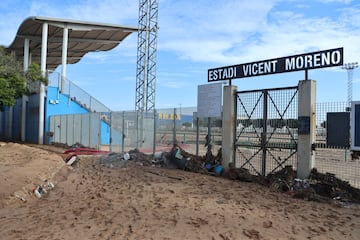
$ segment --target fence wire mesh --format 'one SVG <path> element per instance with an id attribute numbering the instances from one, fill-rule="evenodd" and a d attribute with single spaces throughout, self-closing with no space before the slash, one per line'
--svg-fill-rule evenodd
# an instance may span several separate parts
<path id="1" fill-rule="evenodd" d="M 177 143 L 190 153 L 203 156 L 207 153 L 206 139 L 209 134 L 214 156 L 221 147 L 222 139 L 222 119 L 211 118 L 209 123 L 209 119 L 196 119 L 196 107 L 190 108 L 180 108 L 158 109 L 155 113 L 141 114 L 134 112 L 113 112 L 93 113 L 90 117 L 72 115 L 66 116 L 58 116 L 50 121 L 53 133 L 52 142 L 56 142 L 68 144 L 80 143 L 86 146 L 108 149 L 115 152 L 122 152 L 137 148 L 148 153 L 170 150 L 173 144 Z M 360 187 L 360 161 L 351 158 L 351 150 L 347 147 L 331 147 L 326 144 L 327 132 L 326 113 L 339 112 L 346 112 L 348 106 L 347 102 L 316 103 L 316 145 L 314 166 L 320 172 L 324 173 L 328 172 L 345 181 L 356 187 Z M 268 108 L 269 116 L 267 120 L 268 126 L 266 138 L 271 146 L 267 155 L 267 168 L 274 169 L 288 157 L 280 155 L 287 151 L 291 153 L 296 151 L 296 135 L 295 131 L 296 127 L 297 110 L 275 94 L 270 92 L 271 98 L 284 102 L 277 107 L 272 106 L 272 100 L 268 100 Z M 237 139 L 241 146 L 245 159 L 254 158 L 251 162 L 259 173 L 261 166 L 259 147 L 261 142 L 262 134 L 260 130 L 263 126 L 260 120 L 264 111 L 263 107 L 258 106 L 253 109 L 247 107 L 249 103 L 256 105 L 256 101 L 264 101 L 260 93 L 255 93 L 242 99 L 246 110 L 238 111 L 236 132 L 237 136 L 242 132 L 241 136 Z M 10 109 L 0 113 L 1 126 L 0 131 L 0 137 L 15 137 L 20 134 L 16 127 L 19 118 L 15 113 L 10 120 Z M 27 135 L 37 135 L 37 129 L 36 120 L 33 125 L 27 124 Z M 288 162 L 285 164 L 293 164 L 295 168 L 297 164 Z M 11 111 L 17 112 L 15 107 Z"/>
<path id="2" fill-rule="evenodd" d="M 268 89 L 256 91 L 243 91 L 237 93 L 237 115 L 236 138 L 236 155 L 235 166 L 247 168 L 252 174 L 264 175 L 281 169 L 288 165 L 296 168 L 297 117 L 298 102 L 297 99 L 297 86 L 292 88 L 276 89 Z"/>
<path id="3" fill-rule="evenodd" d="M 347 111 L 348 103 L 346 102 L 329 102 L 327 103 L 316 103 L 316 125 L 317 129 L 316 136 L 316 142 L 315 161 L 314 166 L 319 172 L 324 173 L 328 172 L 335 174 L 339 178 L 345 181 L 347 181 L 353 186 L 360 188 L 360 161 L 355 159 L 351 159 L 351 150 L 347 147 L 337 147 L 326 145 L 327 133 L 330 129 L 327 129 L 327 113 L 339 113 Z"/>
<path id="4" fill-rule="evenodd" d="M 196 108 L 170 108 L 168 109 L 159 109 L 154 112 L 147 113 L 127 112 L 110 112 L 111 137 L 110 146 L 111 151 L 119 152 L 126 151 L 137 148 L 141 151 L 149 153 L 163 151 L 168 151 L 172 148 L 173 144 L 178 144 L 186 151 L 192 154 L 205 155 L 208 149 L 209 143 L 214 156 L 221 147 L 222 137 L 221 119 L 211 118 L 196 118 Z M 206 136 L 210 136 L 209 140 Z"/>
<path id="5" fill-rule="evenodd" d="M 49 82 L 49 86 L 56 87 L 61 90 L 62 93 L 68 95 L 69 97 L 69 101 L 74 101 L 78 103 L 85 108 L 92 112 L 110 112 L 111 110 L 102 103 L 95 98 L 93 97 L 84 90 L 71 81 L 67 79 L 63 79 L 63 85 L 61 82 L 61 78 L 60 73 L 56 72 L 53 72 L 48 75 Z"/>

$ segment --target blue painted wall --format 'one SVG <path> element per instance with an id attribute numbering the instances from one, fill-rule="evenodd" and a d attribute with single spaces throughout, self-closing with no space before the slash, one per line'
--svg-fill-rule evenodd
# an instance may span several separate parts
<path id="1" fill-rule="evenodd" d="M 101 121 L 101 144 L 110 144 L 110 126 L 107 122 L 103 121 Z"/>
<path id="2" fill-rule="evenodd" d="M 45 100 L 44 144 L 48 142 L 48 137 L 47 133 L 50 128 L 50 116 L 56 115 L 79 114 L 89 113 L 89 110 L 85 108 L 75 101 L 69 100 L 68 96 L 60 93 L 58 93 L 58 88 L 49 86 L 47 90 L 47 96 Z M 5 107 L 0 113 L 0 137 L 8 137 L 19 141 L 21 137 L 20 129 L 21 129 L 21 107 L 22 102 L 20 98 L 12 109 L 13 118 L 12 121 L 11 129 L 9 129 L 9 124 L 7 120 L 10 113 L 10 107 Z M 39 112 L 39 94 L 29 95 L 26 104 L 26 142 L 38 143 Z M 100 138 L 101 144 L 110 144 L 110 125 L 105 121 L 101 121 L 101 134 Z"/>
<path id="3" fill-rule="evenodd" d="M 45 121 L 45 134 L 49 131 L 50 125 L 50 116 L 56 115 L 77 114 L 87 113 L 90 111 L 79 104 L 79 103 L 72 100 L 66 95 L 59 93 L 57 87 L 52 87 L 48 86 L 46 104 Z M 104 121 L 101 121 L 101 144 L 110 144 L 110 127 L 108 123 Z"/>

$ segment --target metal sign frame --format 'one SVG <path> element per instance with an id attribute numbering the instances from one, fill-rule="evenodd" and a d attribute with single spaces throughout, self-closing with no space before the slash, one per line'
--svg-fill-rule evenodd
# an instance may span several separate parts
<path id="1" fill-rule="evenodd" d="M 343 47 L 302 54 L 259 61 L 235 65 L 216 68 L 208 69 L 208 82 L 228 80 L 240 78 L 251 77 L 288 72 L 307 70 L 337 66 L 343 66 Z"/>

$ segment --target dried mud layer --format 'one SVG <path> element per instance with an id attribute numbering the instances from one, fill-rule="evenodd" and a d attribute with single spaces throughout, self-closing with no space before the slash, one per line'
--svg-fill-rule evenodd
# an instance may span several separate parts
<path id="1" fill-rule="evenodd" d="M 0 168 L 2 180 L 0 186 L 2 201 L 0 208 L 0 239 L 151 239 L 218 239 L 222 240 L 243 239 L 360 239 L 360 209 L 358 205 L 351 205 L 346 208 L 327 203 L 311 202 L 292 198 L 287 194 L 279 193 L 258 184 L 235 181 L 218 177 L 162 168 L 147 166 L 140 161 L 130 160 L 127 164 L 117 168 L 110 168 L 101 164 L 98 157 L 83 157 L 72 167 L 65 166 L 60 156 L 46 150 L 21 145 L 11 146 L 0 146 Z M 27 184 L 50 168 L 49 161 L 53 167 L 61 165 L 53 176 L 49 172 L 47 177 L 55 184 L 55 188 L 39 199 L 27 192 L 26 203 L 12 196 L 11 189 L 15 181 L 17 188 Z M 29 176 L 16 180 L 7 175 L 21 174 L 22 170 L 26 171 L 27 162 L 36 161 L 36 171 L 32 172 L 33 176 Z M 37 157 L 31 156 L 33 150 Z"/>

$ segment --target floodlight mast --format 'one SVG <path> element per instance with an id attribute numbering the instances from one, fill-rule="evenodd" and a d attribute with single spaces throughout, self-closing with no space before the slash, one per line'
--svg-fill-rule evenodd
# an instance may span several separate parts
<path id="1" fill-rule="evenodd" d="M 155 113 L 155 103 L 156 81 L 157 39 L 158 23 L 157 25 L 158 17 L 158 0 L 139 0 L 138 38 L 137 58 L 136 81 L 135 109 L 137 116 L 137 135 L 136 148 L 141 147 L 144 142 L 144 116 L 151 112 Z"/>
<path id="2" fill-rule="evenodd" d="M 138 40 L 137 57 L 136 82 L 136 89 L 135 110 L 142 113 L 147 112 L 155 111 L 156 73 L 157 44 L 158 18 L 158 0 L 139 0 Z"/>
<path id="3" fill-rule="evenodd" d="M 352 94 L 353 76 L 353 72 L 355 68 L 358 68 L 358 62 L 354 62 L 352 63 L 347 63 L 342 66 L 342 70 L 343 69 L 347 70 L 348 78 L 348 106 L 350 110 L 352 99 Z"/>

